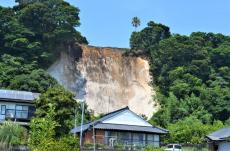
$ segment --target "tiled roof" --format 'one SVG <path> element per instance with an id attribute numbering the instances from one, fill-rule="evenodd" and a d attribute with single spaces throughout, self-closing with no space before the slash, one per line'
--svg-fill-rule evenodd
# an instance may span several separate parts
<path id="1" fill-rule="evenodd" d="M 207 135 L 207 138 L 213 141 L 223 141 L 227 138 L 230 137 L 230 126 L 226 127 L 225 127 L 219 130 L 214 132 L 209 135 Z"/>
<path id="2" fill-rule="evenodd" d="M 144 126 L 128 125 L 114 124 L 110 124 L 100 123 L 96 125 L 95 128 L 96 129 L 112 130 L 130 131 L 137 132 L 143 132 L 154 133 L 165 134 L 169 132 L 167 130 L 152 126 L 153 127 L 148 126 Z"/>
<path id="3" fill-rule="evenodd" d="M 120 109 L 113 112 L 109 113 L 105 115 L 101 118 L 97 120 L 83 125 L 82 130 L 85 131 L 90 128 L 93 127 L 96 129 L 113 130 L 121 130 L 128 131 L 143 132 L 156 133 L 163 134 L 168 133 L 168 130 L 162 128 L 151 126 L 141 126 L 131 125 L 113 124 L 109 124 L 103 123 L 101 122 L 112 117 L 116 115 L 130 109 L 127 107 Z M 79 133 L 81 130 L 81 126 L 78 126 L 71 130 L 71 133 Z"/>
<path id="4" fill-rule="evenodd" d="M 21 102 L 25 102 L 32 103 L 37 97 L 38 99 L 39 93 L 34 93 L 26 91 L 9 90 L 6 90 L 0 89 L 0 100 L 9 101 Z"/>

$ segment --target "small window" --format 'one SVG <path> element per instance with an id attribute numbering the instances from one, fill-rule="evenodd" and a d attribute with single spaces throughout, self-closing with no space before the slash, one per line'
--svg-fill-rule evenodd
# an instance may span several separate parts
<path id="1" fill-rule="evenodd" d="M 175 149 L 181 149 L 181 146 L 179 145 L 175 145 Z"/>
<path id="2" fill-rule="evenodd" d="M 22 105 L 16 105 L 16 118 L 18 118 L 27 119 L 28 117 L 28 106 Z"/>
<path id="3" fill-rule="evenodd" d="M 27 111 L 28 110 L 28 106 L 22 106 L 22 110 Z"/>
<path id="4" fill-rule="evenodd" d="M 22 110 L 22 106 L 16 105 L 16 110 Z"/>
<path id="5" fill-rule="evenodd" d="M 173 145 L 168 145 L 167 148 L 173 148 Z"/>
<path id="6" fill-rule="evenodd" d="M 6 111 L 6 105 L 1 105 L 1 114 L 4 115 L 5 115 Z"/>
<path id="7" fill-rule="evenodd" d="M 159 135 L 154 135 L 154 140 L 155 142 L 159 142 L 160 140 L 160 139 Z"/>

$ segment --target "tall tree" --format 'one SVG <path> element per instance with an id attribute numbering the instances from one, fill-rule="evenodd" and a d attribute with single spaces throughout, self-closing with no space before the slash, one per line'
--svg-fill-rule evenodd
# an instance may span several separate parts
<path id="1" fill-rule="evenodd" d="M 165 26 L 161 24 L 158 24 L 152 21 L 151 20 L 148 24 L 148 26 L 139 32 L 133 32 L 130 38 L 130 45 L 131 49 L 137 50 L 139 49 L 145 51 L 146 51 L 149 53 L 151 49 L 155 48 L 161 40 L 162 40 L 169 37 L 170 36 L 170 32 L 169 27 Z"/>
<path id="2" fill-rule="evenodd" d="M 138 28 L 136 27 L 140 26 L 141 22 L 139 18 L 137 16 L 132 18 L 132 23 L 133 27 Z"/>

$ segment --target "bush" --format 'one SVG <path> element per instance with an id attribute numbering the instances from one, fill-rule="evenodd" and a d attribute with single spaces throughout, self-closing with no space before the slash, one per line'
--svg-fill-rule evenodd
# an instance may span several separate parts
<path id="1" fill-rule="evenodd" d="M 149 145 L 145 147 L 144 150 L 145 151 L 164 151 L 162 148 L 156 147 Z"/>
<path id="2" fill-rule="evenodd" d="M 77 144 L 76 143 L 77 139 L 76 141 L 73 136 L 64 136 L 57 140 L 54 140 L 48 143 L 47 148 L 46 147 L 44 151 L 79 151 L 79 148 Z"/>
<path id="3" fill-rule="evenodd" d="M 27 142 L 27 130 L 23 127 L 17 124 L 10 121 L 5 121 L 0 127 L 0 147 L 3 148 L 9 148 L 13 145 L 17 145 L 26 144 Z"/>

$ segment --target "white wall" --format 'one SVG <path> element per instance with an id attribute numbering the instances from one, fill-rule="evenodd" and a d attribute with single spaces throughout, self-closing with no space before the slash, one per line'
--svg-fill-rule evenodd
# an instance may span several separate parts
<path id="1" fill-rule="evenodd" d="M 230 143 L 228 142 L 222 142 L 224 143 L 219 143 L 219 150 L 217 151 L 230 151 Z"/>
<path id="2" fill-rule="evenodd" d="M 125 111 L 121 113 L 119 113 L 119 114 L 104 121 L 101 123 L 117 124 L 131 125 L 144 126 L 153 126 L 147 122 L 143 119 L 136 115 L 132 112 L 128 110 L 126 111 Z"/>

